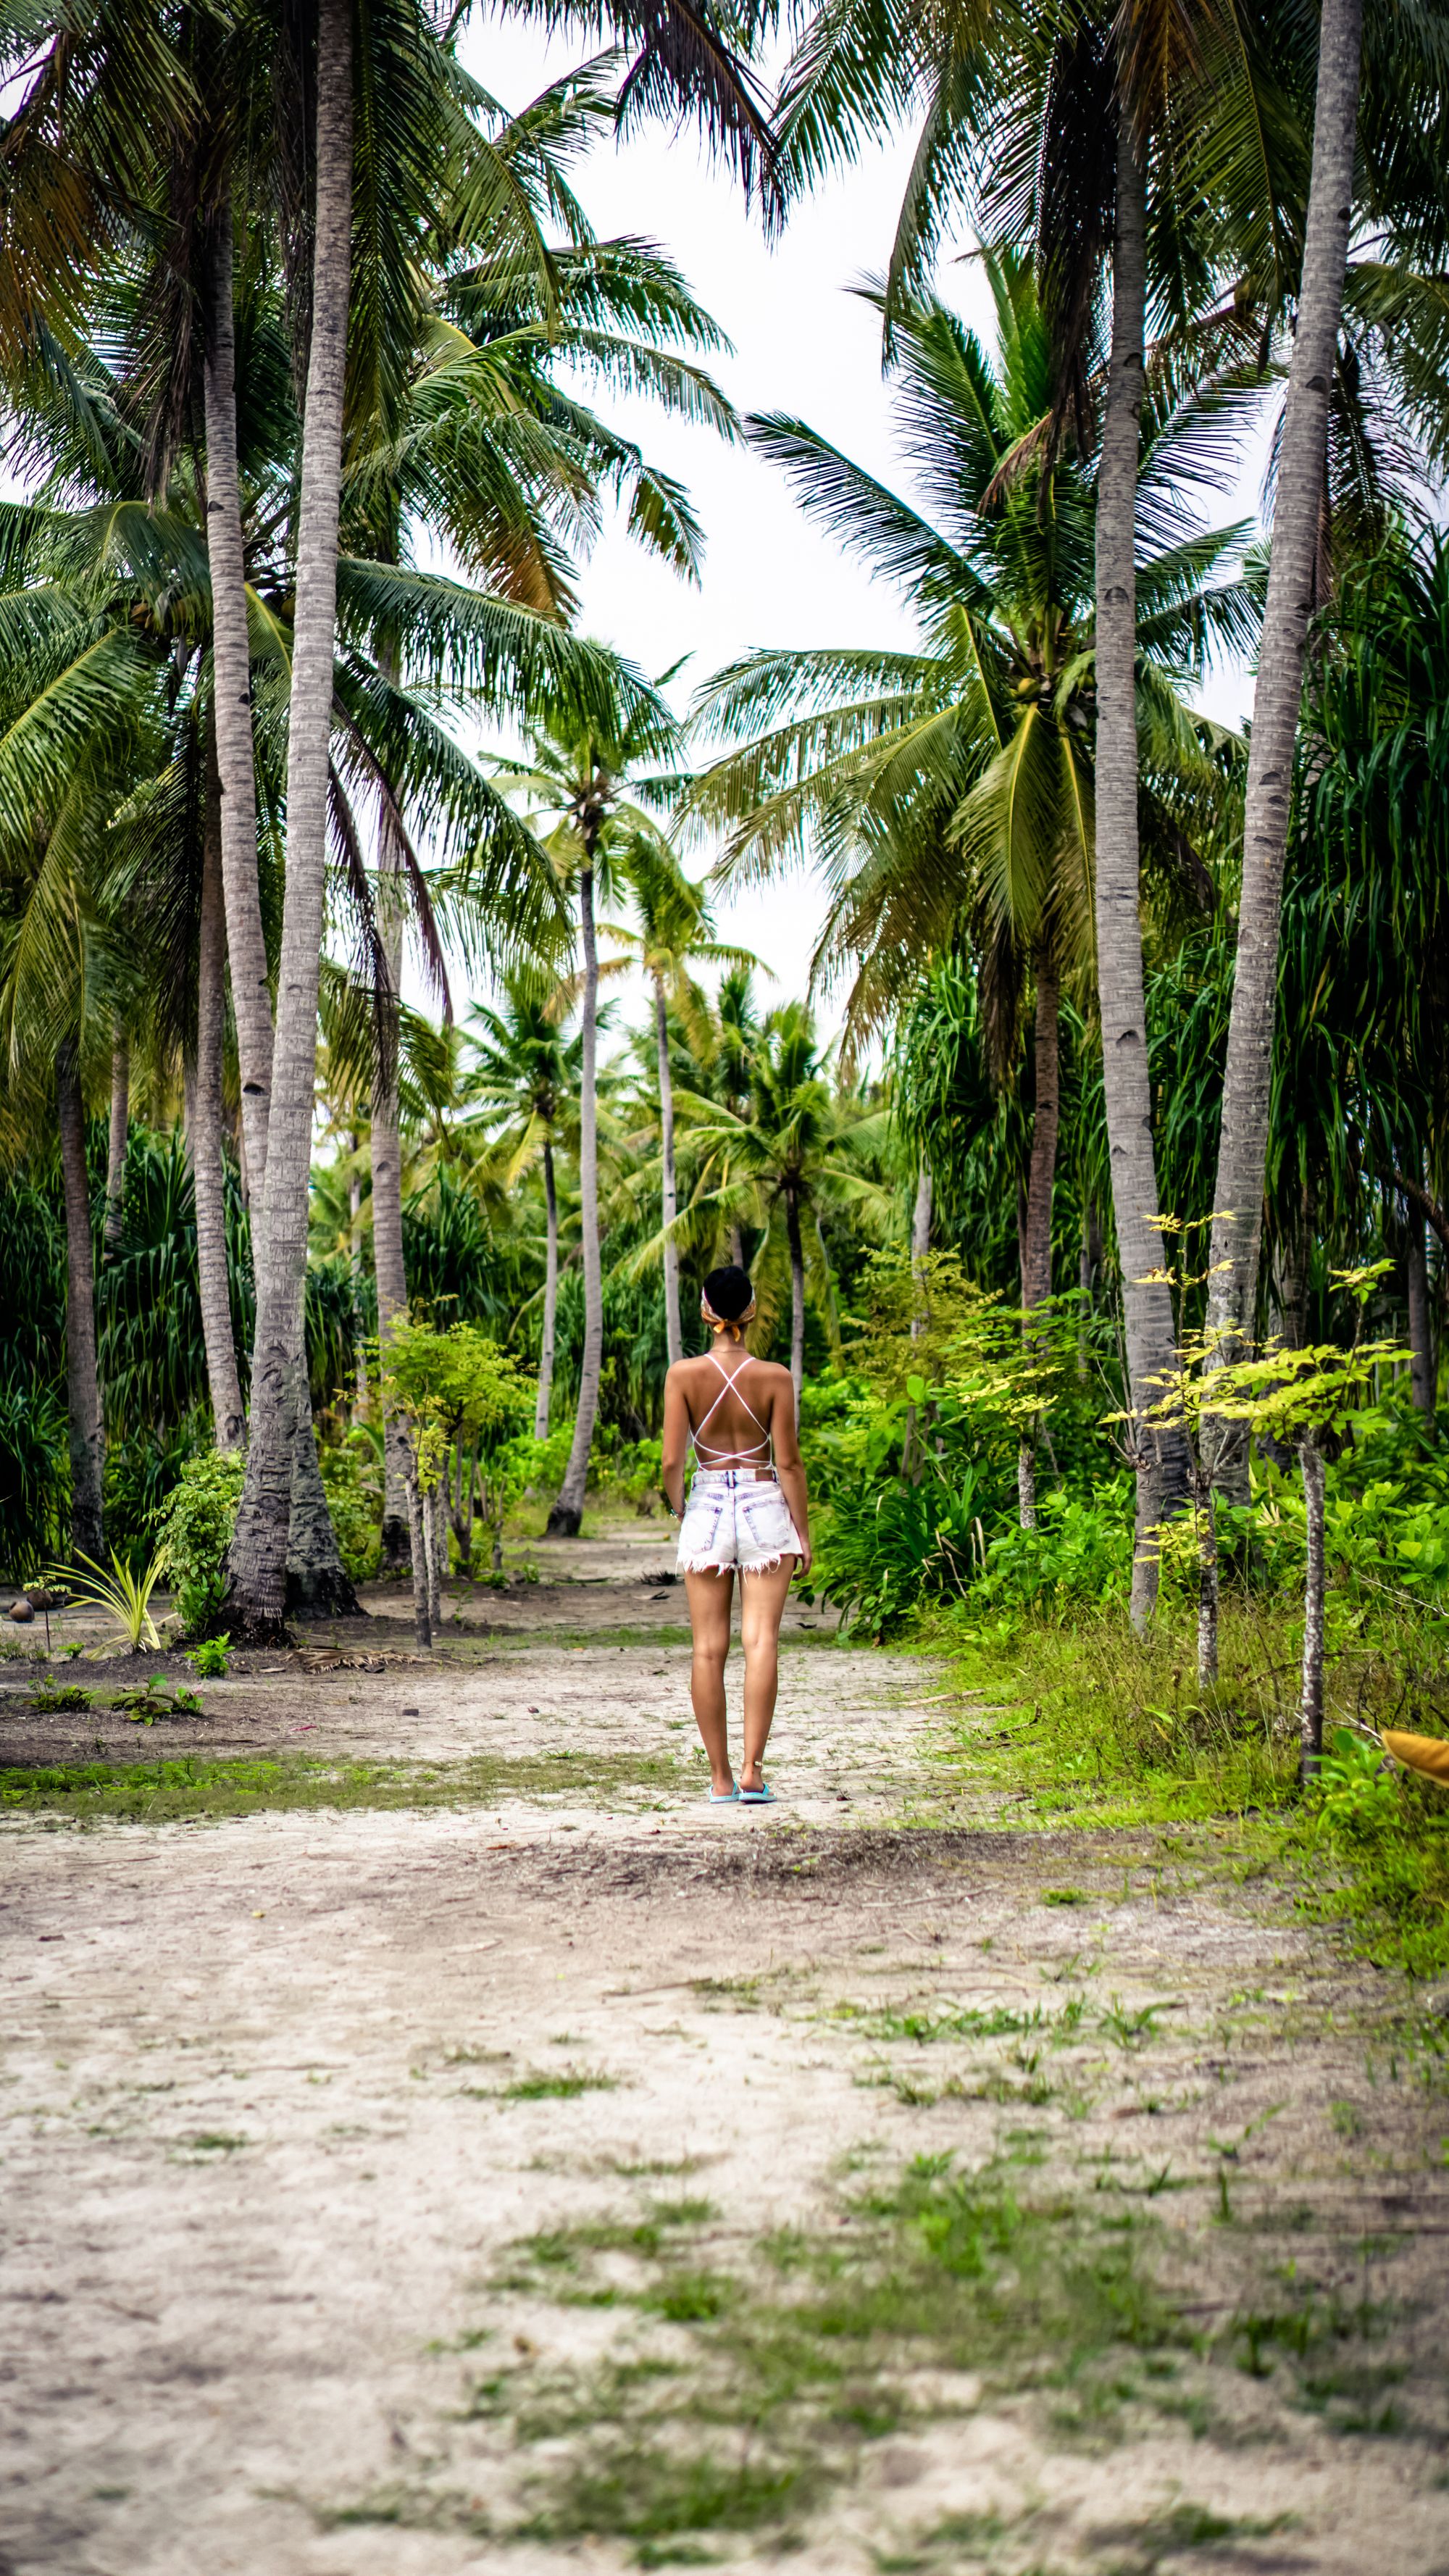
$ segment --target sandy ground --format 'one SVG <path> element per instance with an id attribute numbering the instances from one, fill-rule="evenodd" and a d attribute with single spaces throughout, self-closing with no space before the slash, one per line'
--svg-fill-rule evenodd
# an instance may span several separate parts
<path id="1" fill-rule="evenodd" d="M 578 1753 L 582 1786 L 437 1808 L 263 1813 L 198 1825 L 4 1825 L 5 2034 L 0 2572 L 18 2576 L 425 2576 L 679 2563 L 752 2568 L 788 2549 L 806 2576 L 983 2568 L 1013 2576 L 1217 2568 L 1440 2576 L 1449 2568 L 1445 2379 L 1449 2174 L 1442 2021 L 1296 1923 L 1289 1892 L 1236 1866 L 1232 1836 L 1014 1834 L 1001 1814 L 943 1823 L 930 1770 L 944 1686 L 929 1664 L 841 1645 L 816 1612 L 791 1614 L 769 1812 L 710 1811 L 688 1719 L 687 1655 L 657 1533 L 549 1555 L 550 1582 L 470 1602 L 454 1660 L 422 1666 L 383 1622 L 205 1690 L 206 1717 L 142 1730 L 102 1716 L 35 1718 L 11 1665 L 0 1704 L 0 1760 L 285 1748 L 451 1764 Z M 779 2249 L 850 2242 L 860 2176 L 1003 2173 L 1016 2200 L 1074 2229 L 1130 2231 L 1174 2323 L 1083 2378 L 1012 2319 L 1024 2274 L 1008 2251 L 979 2365 L 883 2329 L 863 2375 L 890 2404 L 752 2406 L 750 2339 L 795 2278 Z M 779 2513 L 735 2514 L 728 2488 L 785 2445 L 801 2476 Z M 659 2501 L 658 2458 L 687 2457 L 727 2482 L 719 2511 Z M 622 1760 L 637 1747 L 678 1770 L 631 1787 Z M 590 1760 L 620 1770 L 606 1797 L 589 1794 Z"/>

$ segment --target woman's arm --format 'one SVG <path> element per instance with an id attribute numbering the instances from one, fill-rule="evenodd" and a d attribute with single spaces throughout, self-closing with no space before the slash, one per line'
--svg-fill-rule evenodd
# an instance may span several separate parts
<path id="1" fill-rule="evenodd" d="M 803 1546 L 803 1553 L 797 1564 L 797 1575 L 807 1575 L 813 1557 L 809 1531 L 807 1482 L 798 1444 L 795 1416 L 793 1384 L 787 1372 L 781 1372 L 784 1382 L 772 1400 L 771 1428 L 774 1460 L 780 1486 Z"/>
<path id="2" fill-rule="evenodd" d="M 676 1516 L 682 1518 L 684 1506 L 684 1479 L 689 1429 L 688 1412 L 677 1366 L 670 1368 L 666 1376 L 662 1438 L 661 1481 L 665 1497 Z"/>

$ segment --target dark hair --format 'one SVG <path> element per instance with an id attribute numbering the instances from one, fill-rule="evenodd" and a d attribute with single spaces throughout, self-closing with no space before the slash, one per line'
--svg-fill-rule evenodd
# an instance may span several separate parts
<path id="1" fill-rule="evenodd" d="M 703 1296 L 712 1313 L 723 1322 L 737 1322 L 752 1302 L 754 1292 L 747 1272 L 737 1264 L 727 1264 L 710 1271 L 703 1283 Z"/>

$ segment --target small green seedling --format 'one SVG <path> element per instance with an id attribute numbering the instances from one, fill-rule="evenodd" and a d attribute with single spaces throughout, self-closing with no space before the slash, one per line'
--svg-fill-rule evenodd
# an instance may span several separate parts
<path id="1" fill-rule="evenodd" d="M 200 1694 L 184 1685 L 178 1685 L 175 1690 L 172 1705 L 176 1714 L 200 1715 L 204 1714 L 203 1704 Z"/>
<path id="2" fill-rule="evenodd" d="M 229 1670 L 229 1633 L 203 1640 L 187 1657 L 198 1677 L 203 1680 L 224 1678 Z"/>
<path id="3" fill-rule="evenodd" d="M 73 1661 L 80 1656 L 83 1650 L 83 1640 L 76 1639 L 67 1642 L 61 1649 L 62 1656 L 68 1661 Z"/>
<path id="4" fill-rule="evenodd" d="M 93 1704 L 91 1691 L 80 1685 L 42 1685 L 33 1693 L 33 1706 L 40 1713 L 76 1712 L 89 1709 Z"/>
<path id="5" fill-rule="evenodd" d="M 112 1703 L 116 1711 L 126 1715 L 132 1723 L 153 1724 L 157 1716 L 169 1713 L 171 1706 L 170 1696 L 159 1676 L 151 1674 L 143 1687 L 117 1693 Z"/>

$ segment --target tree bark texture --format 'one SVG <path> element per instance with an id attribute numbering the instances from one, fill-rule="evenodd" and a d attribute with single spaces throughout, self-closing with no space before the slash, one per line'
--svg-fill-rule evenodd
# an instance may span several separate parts
<path id="1" fill-rule="evenodd" d="M 372 1213 L 380 1359 L 384 1377 L 393 1322 L 407 1317 L 408 1299 L 402 1228 L 398 1048 L 398 1007 L 401 989 L 403 952 L 401 856 L 385 816 L 380 830 L 377 899 L 379 939 L 389 989 L 378 996 L 379 1025 L 371 1104 Z M 384 1394 L 384 1496 L 380 1559 L 385 1570 L 400 1571 L 408 1565 L 411 1549 L 411 1520 L 406 1493 L 412 1450 L 406 1422 Z"/>
<path id="2" fill-rule="evenodd" d="M 1034 1437 L 1024 1436 L 1019 1440 L 1017 1471 L 1019 1526 L 1025 1530 L 1035 1530 L 1037 1526 L 1036 1445 Z"/>
<path id="3" fill-rule="evenodd" d="M 1139 770 L 1135 682 L 1136 632 L 1135 528 L 1144 366 L 1146 255 L 1145 181 L 1126 115 L 1119 112 L 1111 354 L 1098 475 L 1096 530 L 1096 670 L 1097 674 L 1095 916 L 1109 1158 L 1121 1272 L 1131 1437 L 1138 1478 L 1131 1617 L 1140 1634 L 1155 1607 L 1158 1573 L 1156 1528 L 1164 1496 L 1162 1440 L 1146 1426 L 1145 1413 L 1161 1392 L 1150 1381 L 1173 1365 L 1175 1338 L 1169 1287 L 1149 1280 L 1162 1264 L 1146 1033 L 1140 905 Z"/>
<path id="4" fill-rule="evenodd" d="M 416 1641 L 420 1649 L 427 1651 L 432 1647 L 432 1630 L 429 1603 L 429 1580 L 423 1497 L 417 1482 L 415 1467 L 410 1451 L 406 1494 L 409 1528 L 409 1552 L 411 1567 Z"/>
<path id="5" fill-rule="evenodd" d="M 442 1588 L 448 1561 L 447 1522 L 441 1475 L 424 1500 L 428 1518 L 429 1621 L 435 1635 L 441 1627 L 443 1612 Z"/>
<path id="6" fill-rule="evenodd" d="M 547 1438 L 555 1357 L 558 1284 L 558 1219 L 557 1188 L 552 1142 L 546 1138 L 543 1149 L 543 1169 L 546 1209 L 546 1261 L 541 1345 L 534 1424 L 534 1439 L 541 1441 Z"/>
<path id="7" fill-rule="evenodd" d="M 1300 1444 L 1300 1461 L 1306 1508 L 1307 1553 L 1300 1717 L 1300 1778 L 1306 1781 L 1317 1772 L 1321 1760 L 1323 1736 L 1324 1611 L 1325 1599 L 1325 1457 L 1316 1437 L 1310 1434 Z"/>
<path id="8" fill-rule="evenodd" d="M 548 1521 L 548 1535 L 575 1536 L 581 1524 L 601 1376 L 603 1325 L 598 1205 L 596 1084 L 598 964 L 594 914 L 594 883 L 592 867 L 585 867 L 580 875 L 580 916 L 584 969 L 580 1119 L 580 1211 L 585 1323 L 579 1393 L 572 1444 L 565 1476 Z"/>
<path id="9" fill-rule="evenodd" d="M 1208 1301 L 1208 1328 L 1219 1336 L 1220 1362 L 1236 1359 L 1252 1330 L 1261 1240 L 1285 854 L 1308 628 L 1314 601 L 1328 418 L 1349 240 L 1361 53 L 1362 0 L 1323 0 L 1312 163 L 1299 300 L 1279 449 L 1269 575 L 1257 675 L 1245 800 L 1243 865 L 1235 975 L 1225 1068 Z"/>
<path id="10" fill-rule="evenodd" d="M 116 1258 L 121 1243 L 129 1120 L 130 1056 L 128 1036 L 118 1019 L 114 1028 L 105 1213 L 103 1237 L 103 1259 L 108 1262 Z"/>
<path id="11" fill-rule="evenodd" d="M 351 18 L 349 0 L 321 0 L 318 27 L 314 271 L 311 343 L 303 426 L 287 776 L 287 865 L 257 1297 L 248 1469 L 230 1554 L 231 1612 L 242 1635 L 276 1636 L 284 1622 L 296 1404 L 289 1373 L 300 1348 L 316 1056 L 319 965 L 323 918 L 350 249 L 352 140 Z"/>
<path id="12" fill-rule="evenodd" d="M 294 1429 L 288 1523 L 285 1602 L 287 1613 L 308 1617 L 351 1617 L 361 1615 L 361 1605 L 343 1563 L 323 1484 L 310 1395 L 304 1313 L 294 1368 Z"/>
<path id="13" fill-rule="evenodd" d="M 362 1251 L 361 1182 L 357 1161 L 361 1147 L 360 1135 L 354 1131 L 350 1140 L 353 1169 L 349 1185 L 349 1204 L 350 1222 L 349 1245 L 353 1269 L 354 1288 L 353 1311 L 355 1342 L 355 1386 L 352 1414 L 354 1428 L 366 1421 L 369 1399 L 367 1363 L 364 1344 L 363 1317 L 357 1294 Z"/>
<path id="14" fill-rule="evenodd" d="M 677 1191 L 675 1159 L 674 1108 L 668 1050 L 667 1005 L 663 979 L 655 976 L 655 1002 L 662 1155 L 662 1212 L 667 1362 L 672 1365 L 683 1356 L 678 1251 L 673 1231 L 677 1213 Z"/>
<path id="15" fill-rule="evenodd" d="M 225 1182 L 222 1140 L 222 1093 L 225 993 L 225 932 L 218 774 L 214 743 L 209 737 L 198 946 L 197 1029 L 190 1134 L 199 1295 L 215 1444 L 221 1452 L 245 1448 L 246 1436 L 230 1304 L 225 1217 Z"/>
<path id="16" fill-rule="evenodd" d="M 57 1057 L 57 1094 L 66 1230 L 66 1353 L 71 1483 L 71 1552 L 100 1560 L 104 1540 L 103 1519 L 104 1430 L 97 1356 L 94 1290 L 94 1262 L 83 1106 L 73 1040 L 64 1042 Z"/>
<path id="17" fill-rule="evenodd" d="M 1417 1210 L 1410 1211 L 1406 1236 L 1406 1279 L 1408 1338 L 1411 1354 L 1411 1396 L 1414 1407 L 1431 1428 L 1436 1420 L 1436 1374 L 1424 1222 Z"/>
<path id="18" fill-rule="evenodd" d="M 1027 1312 L 1048 1300 L 1052 1293 L 1052 1220 L 1055 1170 L 1060 1118 L 1059 1038 L 1060 992 L 1055 963 L 1045 949 L 1035 959 L 1036 1004 L 1034 1053 L 1036 1096 L 1022 1255 L 1022 1303 Z"/>
<path id="19" fill-rule="evenodd" d="M 930 1251 L 933 1211 L 933 1179 L 929 1165 L 922 1159 L 919 1169 L 912 1216 L 911 1255 L 913 1268 L 918 1278 L 922 1275 Z M 913 1323 L 913 1335 L 917 1329 Z"/>
<path id="20" fill-rule="evenodd" d="M 272 1006 L 259 892 L 254 751 L 249 669 L 248 611 L 238 463 L 235 367 L 233 212 L 229 192 L 218 210 L 214 229 L 204 381 L 206 445 L 206 522 L 212 598 L 214 707 L 221 802 L 222 864 L 233 1012 L 237 1032 L 246 1189 L 259 1210 L 266 1169 L 273 1047 Z"/>
<path id="21" fill-rule="evenodd" d="M 805 1286 L 802 1235 L 798 1199 L 792 1191 L 787 1191 L 785 1204 L 792 1293 L 791 1340 L 790 1366 L 794 1392 L 795 1419 L 798 1430 L 802 1402 L 805 1313 Z"/>

